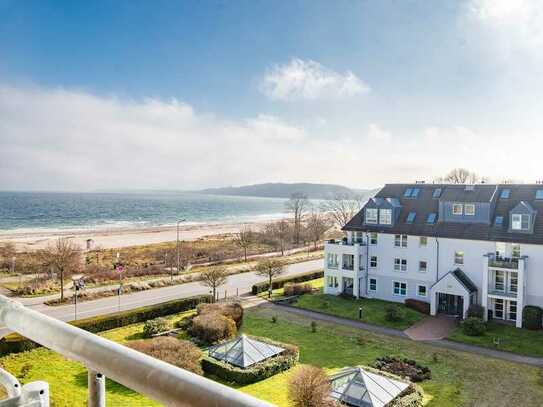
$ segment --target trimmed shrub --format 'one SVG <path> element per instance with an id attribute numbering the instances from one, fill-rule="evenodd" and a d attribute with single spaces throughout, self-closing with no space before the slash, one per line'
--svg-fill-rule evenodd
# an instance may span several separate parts
<path id="1" fill-rule="evenodd" d="M 127 346 L 138 351 L 146 354 L 155 358 L 200 375 L 204 372 L 201 367 L 200 361 L 202 354 L 199 348 L 189 341 L 181 340 L 170 337 L 158 337 L 150 340 L 141 340 L 130 342 Z"/>
<path id="2" fill-rule="evenodd" d="M 193 318 L 192 325 L 190 329 L 190 335 L 198 339 L 204 343 L 209 344 L 215 343 L 219 341 L 231 338 L 235 336 L 237 332 L 236 325 L 232 319 L 217 313 L 210 313 L 199 315 Z"/>
<path id="3" fill-rule="evenodd" d="M 324 369 L 315 366 L 307 365 L 299 367 L 289 380 L 288 385 L 288 393 L 289 399 L 294 407 L 321 407 L 338 405 L 330 398 L 331 389 L 330 381 Z"/>
<path id="4" fill-rule="evenodd" d="M 286 296 L 290 296 L 299 295 L 310 293 L 313 291 L 313 287 L 308 283 L 297 283 L 299 284 L 291 283 L 286 283 L 283 288 L 285 297 Z"/>
<path id="5" fill-rule="evenodd" d="M 324 270 L 319 270 L 317 271 L 313 271 L 290 276 L 272 280 L 272 289 L 283 288 L 286 283 L 296 283 L 303 282 L 320 278 L 324 276 Z M 263 283 L 258 283 L 252 286 L 252 294 L 255 295 L 264 292 L 268 291 L 269 287 L 269 282 L 261 282 Z"/>
<path id="6" fill-rule="evenodd" d="M 543 314 L 543 310 L 541 307 L 528 305 L 523 308 L 523 327 L 532 330 L 536 330 L 541 329 L 542 325 Z"/>
<path id="7" fill-rule="evenodd" d="M 480 336 L 484 334 L 486 330 L 486 323 L 482 319 L 474 317 L 470 317 L 461 322 L 461 325 L 463 333 L 469 336 Z"/>
<path id="8" fill-rule="evenodd" d="M 422 388 L 421 388 L 413 383 L 411 383 L 407 389 L 402 392 L 399 396 L 390 402 L 389 407 L 419 407 L 423 406 L 423 398 L 424 394 Z"/>
<path id="9" fill-rule="evenodd" d="M 213 313 L 217 313 L 231 319 L 235 322 L 238 329 L 241 327 L 243 320 L 243 310 L 242 306 L 238 303 L 213 303 L 211 304 L 203 303 L 198 305 L 197 310 L 198 315 Z"/>
<path id="10" fill-rule="evenodd" d="M 405 312 L 402 308 L 397 305 L 390 304 L 385 307 L 385 318 L 387 321 L 394 322 L 402 321 L 405 317 Z"/>
<path id="11" fill-rule="evenodd" d="M 131 310 L 78 320 L 70 322 L 70 324 L 90 332 L 95 333 L 128 325 L 144 321 L 193 309 L 200 303 L 211 301 L 211 296 L 207 295 L 201 295 L 152 305 L 138 308 Z M 0 340 L 0 355 L 21 352 L 35 348 L 40 346 L 40 345 L 18 334 L 14 333 L 6 336 Z"/>
<path id="12" fill-rule="evenodd" d="M 170 325 L 169 321 L 162 317 L 160 317 L 155 319 L 146 321 L 144 324 L 143 331 L 144 337 L 149 338 L 159 334 L 167 331 L 170 329 Z"/>
<path id="13" fill-rule="evenodd" d="M 470 317 L 477 318 L 483 320 L 485 316 L 485 309 L 482 305 L 476 304 L 471 304 L 468 308 L 467 313 L 467 317 L 470 318 Z"/>
<path id="14" fill-rule="evenodd" d="M 297 363 L 299 356 L 299 351 L 297 347 L 292 345 L 273 341 L 266 338 L 256 337 L 251 337 L 257 340 L 281 347 L 285 349 L 283 353 L 259 363 L 253 365 L 247 368 L 241 368 L 205 355 L 202 360 L 202 367 L 205 373 L 215 376 L 228 382 L 244 385 L 257 382 L 268 378 L 276 374 L 289 369 Z"/>
<path id="15" fill-rule="evenodd" d="M 414 382 L 418 382 L 431 379 L 431 371 L 428 367 L 420 365 L 415 361 L 410 359 L 390 356 L 385 356 L 383 357 L 377 358 L 373 366 L 377 369 L 402 377 L 406 377 Z"/>
<path id="16" fill-rule="evenodd" d="M 407 307 L 422 313 L 429 315 L 430 313 L 430 303 L 424 301 L 413 299 L 405 299 L 405 304 Z"/>

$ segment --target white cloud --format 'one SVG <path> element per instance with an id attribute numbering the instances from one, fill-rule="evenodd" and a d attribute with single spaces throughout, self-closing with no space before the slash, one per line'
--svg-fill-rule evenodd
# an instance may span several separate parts
<path id="1" fill-rule="evenodd" d="M 298 100 L 336 99 L 366 93 L 370 90 L 369 86 L 350 71 L 343 74 L 328 69 L 319 63 L 311 60 L 292 59 L 288 64 L 275 66 L 262 80 L 260 86 L 261 91 L 270 99 L 287 101 Z"/>

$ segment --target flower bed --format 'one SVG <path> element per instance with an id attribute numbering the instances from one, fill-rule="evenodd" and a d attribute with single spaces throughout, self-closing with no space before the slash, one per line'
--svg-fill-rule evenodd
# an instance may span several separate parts
<path id="1" fill-rule="evenodd" d="M 377 359 L 374 364 L 374 367 L 380 370 L 394 374 L 401 377 L 406 377 L 415 382 L 419 382 L 431 379 L 431 371 L 428 367 L 420 365 L 415 361 L 410 359 L 385 356 Z"/>

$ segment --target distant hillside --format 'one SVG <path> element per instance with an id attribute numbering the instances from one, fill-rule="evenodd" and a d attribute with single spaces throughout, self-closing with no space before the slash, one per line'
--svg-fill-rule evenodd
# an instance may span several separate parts
<path id="1" fill-rule="evenodd" d="M 328 199 L 338 194 L 359 195 L 372 195 L 376 191 L 364 190 L 354 190 L 341 185 L 327 184 L 299 183 L 265 183 L 260 184 L 236 187 L 211 188 L 202 190 L 197 192 L 208 194 L 242 196 L 265 197 L 288 198 L 294 193 L 303 193 L 310 199 Z"/>

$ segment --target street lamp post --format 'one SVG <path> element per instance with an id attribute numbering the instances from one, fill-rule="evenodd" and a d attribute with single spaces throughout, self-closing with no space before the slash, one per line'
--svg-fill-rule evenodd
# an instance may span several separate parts
<path id="1" fill-rule="evenodd" d="M 122 274 L 124 270 L 124 266 L 120 261 L 120 254 L 121 253 L 117 252 L 116 259 L 115 269 L 119 274 L 119 278 L 118 299 L 118 310 L 120 313 L 121 307 L 121 296 L 123 291 L 122 280 Z"/>
<path id="2" fill-rule="evenodd" d="M 177 274 L 179 274 L 180 266 L 180 245 L 179 236 L 180 232 L 179 229 L 180 223 L 184 222 L 187 220 L 185 219 L 181 219 L 176 222 L 177 237 L 176 242 L 176 266 Z M 173 282 L 173 270 L 171 270 L 171 279 Z"/>

